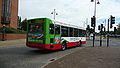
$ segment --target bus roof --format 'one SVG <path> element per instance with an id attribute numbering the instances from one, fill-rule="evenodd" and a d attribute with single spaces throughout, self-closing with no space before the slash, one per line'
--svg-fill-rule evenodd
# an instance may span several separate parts
<path id="1" fill-rule="evenodd" d="M 64 23 L 57 21 L 53 21 L 54 23 L 52 24 L 56 23 L 54 24 L 65 26 L 75 28 L 85 30 L 83 27 L 78 26 L 70 24 Z"/>
<path id="2" fill-rule="evenodd" d="M 34 18 L 32 19 L 28 19 L 31 20 L 43 19 L 47 19 L 52 20 L 53 24 L 55 24 L 65 26 L 75 28 L 85 30 L 85 28 L 78 26 L 70 24 L 57 21 L 53 20 L 49 18 Z"/>

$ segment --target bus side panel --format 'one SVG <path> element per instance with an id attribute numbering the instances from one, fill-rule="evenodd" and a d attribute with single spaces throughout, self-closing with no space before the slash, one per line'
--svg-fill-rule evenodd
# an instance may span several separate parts
<path id="1" fill-rule="evenodd" d="M 85 43 L 86 45 L 86 41 L 82 41 L 83 46 Z"/>
<path id="2" fill-rule="evenodd" d="M 67 47 L 71 47 L 79 45 L 79 41 L 83 42 L 82 43 L 82 44 L 86 44 L 86 38 L 84 37 L 62 37 L 62 40 L 67 41 L 66 44 L 67 42 Z"/>
<path id="3" fill-rule="evenodd" d="M 79 44 L 79 42 L 68 42 L 67 44 L 67 48 L 68 47 L 78 46 Z M 86 44 L 86 41 L 82 41 L 82 45 Z"/>
<path id="4" fill-rule="evenodd" d="M 68 42 L 67 45 L 67 47 L 71 47 L 76 46 L 80 43 L 77 42 Z"/>
<path id="5" fill-rule="evenodd" d="M 45 44 L 35 43 L 31 43 L 29 42 L 25 44 L 28 45 L 26 46 L 33 48 L 43 49 L 48 50 L 57 50 L 63 48 L 61 46 L 62 44 L 61 43 L 57 44 Z"/>
<path id="6" fill-rule="evenodd" d="M 44 27 L 46 28 L 44 28 L 45 32 L 44 30 L 45 37 L 44 41 L 45 39 L 45 42 L 44 44 L 50 44 L 50 40 L 49 33 L 49 26 L 50 20 L 49 19 L 45 19 Z"/>

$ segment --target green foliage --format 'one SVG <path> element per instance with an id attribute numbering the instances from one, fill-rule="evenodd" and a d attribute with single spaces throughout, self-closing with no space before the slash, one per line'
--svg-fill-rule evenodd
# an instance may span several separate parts
<path id="1" fill-rule="evenodd" d="M 22 17 L 18 16 L 18 28 L 21 29 L 22 25 L 21 18 Z"/>
<path id="2" fill-rule="evenodd" d="M 21 29 L 25 31 L 27 31 L 27 19 L 26 18 L 22 21 L 22 25 Z"/>
<path id="3" fill-rule="evenodd" d="M 118 24 L 117 30 L 119 30 L 120 32 L 120 24 Z"/>
<path id="4" fill-rule="evenodd" d="M 120 36 L 120 24 L 119 22 L 117 29 L 116 34 L 119 34 Z"/>
<path id="5" fill-rule="evenodd" d="M 14 28 L 6 27 L 4 27 L 5 31 L 5 33 L 19 33 L 22 34 L 27 32 L 25 31 L 19 30 Z M 0 27 L 0 33 L 4 32 L 3 31 L 3 27 Z"/>
<path id="6" fill-rule="evenodd" d="M 118 30 L 117 29 L 116 34 L 119 34 L 120 36 L 120 30 Z"/>

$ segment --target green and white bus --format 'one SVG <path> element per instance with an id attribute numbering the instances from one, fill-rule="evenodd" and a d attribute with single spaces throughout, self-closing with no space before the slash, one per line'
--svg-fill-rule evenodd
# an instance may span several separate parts
<path id="1" fill-rule="evenodd" d="M 61 49 L 64 50 L 69 47 L 77 46 L 81 46 L 82 44 L 86 44 L 86 33 L 85 29 L 81 28 L 81 27 L 69 24 L 61 23 L 63 22 L 54 21 L 48 18 L 34 18 L 36 19 L 32 19 L 28 20 L 27 31 L 28 31 L 27 36 L 26 46 L 27 45 L 29 47 L 42 49 L 53 50 Z"/>

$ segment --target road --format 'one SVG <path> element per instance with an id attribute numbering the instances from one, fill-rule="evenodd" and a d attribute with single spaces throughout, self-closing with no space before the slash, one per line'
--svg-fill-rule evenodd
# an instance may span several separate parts
<path id="1" fill-rule="evenodd" d="M 74 52 L 80 49 L 82 49 L 82 47 L 78 47 L 70 48 L 64 51 L 59 51 L 61 50 L 55 51 L 46 51 L 38 49 L 29 48 L 25 46 L 21 46 L 17 47 L 12 46 L 10 47 L 5 48 L 7 47 L 1 47 L 0 50 L 0 68 L 40 68 L 46 64 L 47 64 L 57 59 L 69 54 Z"/>
<path id="2" fill-rule="evenodd" d="M 24 45 L 20 45 L 22 46 L 17 46 L 13 47 L 15 46 L 4 47 L 0 47 L 0 68 L 40 68 L 51 62 L 52 62 L 57 59 L 69 54 L 79 50 L 80 49 L 84 49 L 84 47 L 78 47 L 70 48 L 64 51 L 59 51 L 61 50 L 55 51 L 46 51 L 38 49 L 29 48 Z M 119 47 L 120 41 L 120 40 L 116 39 L 118 40 L 114 39 L 111 39 L 110 44 L 110 46 Z M 90 46 L 92 46 L 92 41 L 87 41 L 87 45 Z M 95 46 L 99 46 L 99 41 L 95 41 Z M 106 41 L 104 39 L 103 43 L 104 47 L 106 45 Z"/>
<path id="3" fill-rule="evenodd" d="M 109 42 L 109 46 L 116 47 L 120 47 L 119 43 L 120 45 L 120 39 L 110 38 Z M 102 42 L 102 46 L 107 46 L 107 39 L 103 39 Z M 100 43 L 99 38 L 96 42 L 95 40 L 95 46 L 100 46 Z M 91 46 L 92 46 L 93 41 L 92 40 L 88 40 L 90 41 L 87 41 L 87 44 Z"/>

